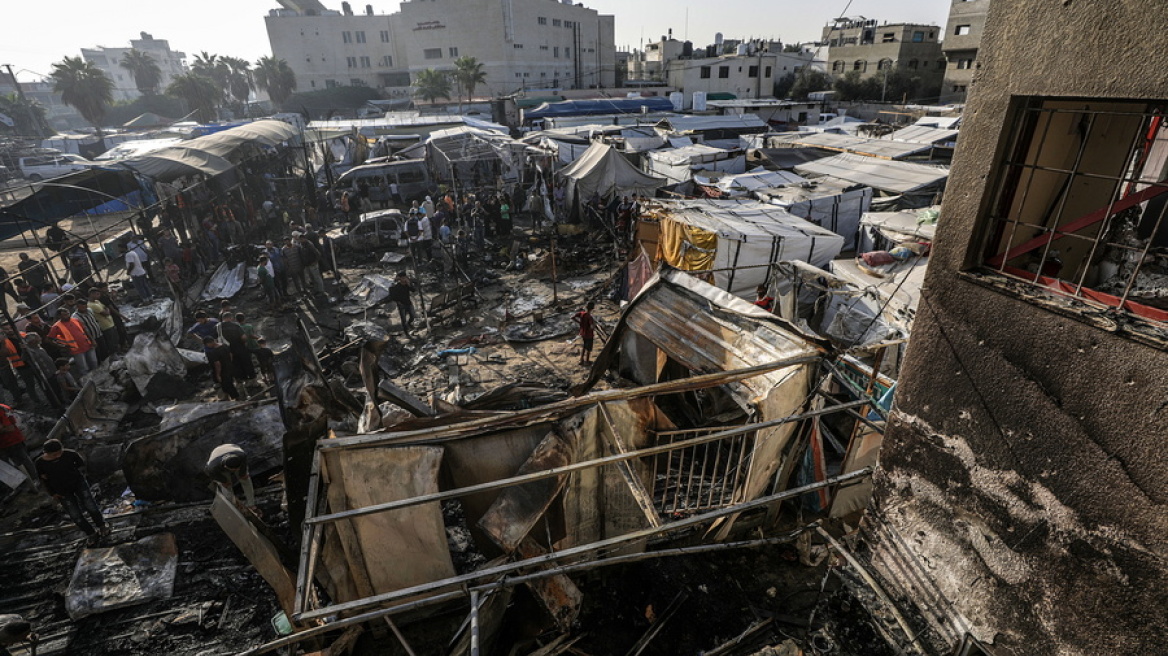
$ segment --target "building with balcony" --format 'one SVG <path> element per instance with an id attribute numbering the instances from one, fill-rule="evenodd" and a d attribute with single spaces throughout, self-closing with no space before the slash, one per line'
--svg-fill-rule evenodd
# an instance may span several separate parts
<path id="1" fill-rule="evenodd" d="M 144 52 L 156 61 L 161 73 L 159 88 L 160 93 L 172 82 L 174 78 L 187 72 L 186 53 L 171 50 L 168 40 L 156 39 L 149 33 L 141 32 L 139 39 L 130 40 L 131 47 L 107 47 L 81 48 L 82 58 L 94 64 L 104 72 L 114 83 L 113 100 L 134 100 L 142 95 L 138 90 L 133 74 L 121 65 L 122 57 L 133 48 Z"/>
<path id="2" fill-rule="evenodd" d="M 942 49 L 946 59 L 946 65 L 940 103 L 963 103 L 977 67 L 979 49 L 991 0 L 953 0 L 945 31 Z"/>
<path id="3" fill-rule="evenodd" d="M 940 28 L 934 25 L 912 24 L 881 24 L 877 21 L 861 18 L 837 19 L 823 29 L 822 41 L 828 45 L 827 58 L 829 73 L 838 78 L 851 71 L 859 71 L 862 78 L 868 78 L 880 71 L 900 68 L 940 73 L 945 64 L 940 41 Z"/>

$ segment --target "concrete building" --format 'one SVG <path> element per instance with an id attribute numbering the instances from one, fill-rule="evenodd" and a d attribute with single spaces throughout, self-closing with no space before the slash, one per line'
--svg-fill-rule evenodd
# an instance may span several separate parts
<path id="1" fill-rule="evenodd" d="M 45 118 L 51 128 L 62 131 L 77 129 L 83 129 L 91 127 L 74 108 L 63 103 L 60 93 L 55 92 L 51 81 L 38 80 L 19 82 L 19 90 L 27 97 L 37 102 L 46 109 Z M 0 95 L 14 94 L 18 92 L 16 80 L 8 75 L 6 71 L 0 68 Z"/>
<path id="2" fill-rule="evenodd" d="M 861 529 L 869 566 L 902 609 L 929 654 L 1016 656 L 1084 656 L 1163 653 L 1168 620 L 1168 462 L 1163 442 L 1168 428 L 1168 314 L 1164 308 L 1168 144 L 1163 114 L 1168 105 L 1168 16 L 1160 0 L 1050 2 L 1046 0 L 1015 0 L 991 5 L 928 269 L 927 277 L 874 481 L 876 492 Z"/>
<path id="3" fill-rule="evenodd" d="M 628 79 L 645 82 L 664 82 L 666 78 L 665 71 L 668 62 L 687 56 L 692 55 L 692 43 L 679 41 L 669 36 L 662 36 L 661 40 L 645 45 L 643 50 L 638 48 L 630 56 L 628 66 Z"/>
<path id="4" fill-rule="evenodd" d="M 670 60 L 666 65 L 666 84 L 683 92 L 730 93 L 739 98 L 766 98 L 773 97 L 775 82 L 787 74 L 796 72 L 811 63 L 811 56 L 800 53 L 766 52 L 760 51 L 753 54 L 734 55 Z"/>
<path id="5" fill-rule="evenodd" d="M 143 51 L 152 57 L 157 63 L 161 72 L 160 91 L 165 89 L 176 76 L 184 74 L 187 70 L 185 53 L 171 50 L 167 40 L 154 38 L 149 33 L 141 32 L 139 39 L 130 40 L 131 48 L 109 47 L 81 48 L 82 59 L 93 63 L 104 72 L 114 83 L 113 100 L 132 100 L 142 95 L 138 90 L 132 73 L 120 64 L 124 55 L 132 49 Z"/>
<path id="6" fill-rule="evenodd" d="M 401 3 L 399 12 L 379 15 L 367 4 L 364 13 L 354 13 L 345 1 L 340 11 L 328 9 L 316 0 L 279 0 L 284 8 L 271 11 L 265 20 L 273 54 L 289 63 L 296 75 L 298 89 L 309 90 L 341 85 L 363 85 L 383 89 L 387 95 L 408 95 L 411 77 L 423 69 L 452 70 L 455 58 L 471 55 L 484 65 L 487 81 L 475 88 L 476 97 L 509 94 L 522 89 L 570 89 L 614 87 L 616 78 L 614 18 L 576 4 L 549 0 L 414 0 Z"/>
<path id="7" fill-rule="evenodd" d="M 964 101 L 978 61 L 978 52 L 985 27 L 990 0 L 953 0 L 945 31 L 942 47 L 946 60 L 946 65 L 940 103 L 960 103 Z"/>
<path id="8" fill-rule="evenodd" d="M 939 71 L 945 66 L 940 41 L 940 28 L 934 25 L 910 24 L 880 24 L 875 20 L 861 18 L 835 19 L 823 30 L 822 41 L 828 45 L 827 59 L 832 76 L 841 76 L 850 71 L 859 71 L 865 79 L 880 71 L 897 67 L 925 72 Z"/>

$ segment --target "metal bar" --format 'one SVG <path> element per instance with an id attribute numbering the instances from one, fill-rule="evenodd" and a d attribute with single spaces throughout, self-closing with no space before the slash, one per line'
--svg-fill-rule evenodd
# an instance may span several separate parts
<path id="1" fill-rule="evenodd" d="M 453 427 L 448 426 L 393 433 L 322 440 L 317 445 L 322 449 L 359 448 L 404 441 L 410 438 L 438 437 L 451 439 L 480 433 L 487 428 L 521 425 L 521 422 L 549 416 L 605 401 L 628 400 L 708 388 L 740 381 L 754 376 L 789 367 L 818 362 L 824 357 L 822 353 L 786 359 L 733 371 L 699 375 L 688 378 L 649 385 L 629 390 L 608 390 L 566 400 L 527 410 L 510 413 L 504 417 L 489 417 L 468 421 Z"/>
<path id="2" fill-rule="evenodd" d="M 405 651 L 407 652 L 408 656 L 416 656 L 416 654 L 392 618 L 387 615 L 383 617 Z M 472 652 L 477 656 L 477 650 L 476 652 Z"/>
<path id="3" fill-rule="evenodd" d="M 1140 258 L 1130 276 L 1129 277 L 1122 296 L 1118 304 L 1119 309 L 1123 309 L 1127 302 L 1129 295 L 1141 268 L 1147 260 L 1147 256 L 1153 244 L 1163 222 L 1165 214 L 1168 210 L 1168 203 L 1166 203 L 1162 209 L 1151 232 L 1150 233 Z"/>
<path id="4" fill-rule="evenodd" d="M 508 487 L 536 480 L 557 477 L 563 474 L 634 459 L 756 431 L 762 429 L 799 421 L 816 416 L 838 412 L 865 404 L 866 400 L 859 400 L 818 410 L 742 427 L 688 440 L 590 460 L 513 477 L 426 495 L 368 506 L 320 516 L 305 520 L 305 524 L 326 523 L 363 515 L 392 510 L 463 496 L 468 494 Z"/>
<path id="5" fill-rule="evenodd" d="M 479 592 L 476 590 L 470 590 L 470 629 L 471 633 L 470 644 L 470 656 L 480 656 L 480 630 L 479 607 L 480 603 Z"/>
<path id="6" fill-rule="evenodd" d="M 707 502 L 707 507 L 715 507 L 715 503 L 718 505 L 722 504 L 724 497 L 720 494 L 715 502 L 714 492 L 716 487 L 720 487 L 719 483 L 724 484 L 727 475 L 720 471 L 721 457 L 724 445 L 718 444 L 715 449 L 715 460 L 713 468 L 714 475 L 718 477 L 717 479 L 712 481 L 710 487 Z"/>
<path id="7" fill-rule="evenodd" d="M 442 589 L 487 579 L 517 571 L 616 547 L 669 532 L 703 524 L 719 518 L 759 508 L 826 487 L 865 477 L 871 473 L 872 468 L 868 467 L 819 482 L 803 486 L 665 524 L 659 527 L 650 527 L 611 538 L 562 550 L 558 552 L 487 568 L 459 576 L 417 585 L 348 602 L 332 605 L 302 614 L 294 619 L 302 621 L 318 619 L 335 614 L 357 611 L 391 603 L 427 593 L 437 593 Z"/>
<path id="8" fill-rule="evenodd" d="M 1072 170 L 1065 183 L 1065 187 L 1058 204 L 1059 206 L 1051 226 L 1052 232 L 1059 232 L 1060 222 L 1068 199 L 1072 192 L 1072 186 L 1077 175 L 1094 126 L 1095 115 L 1090 115 L 1086 131 L 1081 141 Z M 1046 242 L 1035 275 L 1035 282 L 1041 276 L 1053 241 L 1060 237 L 1054 237 Z"/>
<path id="9" fill-rule="evenodd" d="M 635 501 L 642 511 L 651 526 L 660 526 L 662 522 L 653 503 L 652 497 L 645 489 L 641 481 L 632 467 L 629 460 L 623 460 L 616 464 L 625 480 Z M 619 435 L 605 405 L 601 402 L 598 407 L 606 427 L 612 438 L 610 446 L 617 454 L 625 454 L 629 452 Z"/>
<path id="10" fill-rule="evenodd" d="M 1046 124 L 1043 128 L 1043 135 L 1038 144 L 1038 148 L 1034 158 L 1036 162 L 1040 159 L 1042 151 L 1045 146 L 1050 127 L 1053 122 L 1052 118 L 1048 117 Z M 1034 181 L 1035 169 L 1031 169 L 1029 179 L 1023 191 L 1022 197 L 1017 206 L 1020 210 L 1024 207 Z M 1009 236 L 1005 243 L 1006 247 L 1013 243 L 1019 221 L 1015 220 L 1011 220 L 1011 227 Z M 1005 258 L 999 268 L 1004 268 L 1006 259 Z M 1009 213 L 1009 208 L 1005 208 L 1005 212 Z M 1013 166 L 1013 164 L 1007 163 L 1006 166 Z"/>
<path id="11" fill-rule="evenodd" d="M 380 609 L 318 626 L 253 648 L 239 654 L 242 656 L 255 656 L 312 638 L 324 633 L 387 616 L 412 610 L 466 596 L 472 589 L 480 592 L 511 587 L 533 580 L 563 574 L 654 559 L 689 555 L 715 551 L 790 543 L 806 530 L 814 528 L 814 524 L 786 535 L 770 538 L 678 548 L 666 550 L 625 555 L 572 564 L 509 578 L 503 578 L 467 589 L 449 592 L 385 609 Z"/>
<path id="12" fill-rule="evenodd" d="M 305 521 L 316 515 L 321 456 L 319 451 L 314 451 L 308 487 L 308 498 L 311 502 L 307 504 Z M 308 525 L 301 545 L 298 569 L 297 572 L 306 573 L 309 565 L 309 551 L 317 530 L 315 525 Z M 298 576 L 293 606 L 295 612 L 303 612 L 306 595 L 306 587 L 311 585 L 311 576 L 302 577 Z"/>

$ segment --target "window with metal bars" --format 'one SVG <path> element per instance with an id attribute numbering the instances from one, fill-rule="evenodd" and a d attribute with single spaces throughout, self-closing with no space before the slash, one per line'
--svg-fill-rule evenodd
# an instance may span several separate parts
<path id="1" fill-rule="evenodd" d="M 1168 131 L 1164 111 L 1168 101 L 1119 101 L 1115 100 L 1030 98 L 1019 100 L 1012 135 L 997 173 L 995 195 L 985 222 L 986 240 L 980 270 L 1042 290 L 1040 294 L 1074 310 L 1097 310 L 1155 322 L 1158 332 L 1168 328 L 1168 265 L 1168 229 L 1164 218 L 1168 207 Z"/>

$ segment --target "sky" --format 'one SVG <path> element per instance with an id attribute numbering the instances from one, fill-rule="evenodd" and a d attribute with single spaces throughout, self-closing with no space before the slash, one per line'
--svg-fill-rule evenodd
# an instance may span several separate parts
<path id="1" fill-rule="evenodd" d="M 34 80 L 49 72 L 52 63 L 67 55 L 78 56 L 82 47 L 125 47 L 143 31 L 170 42 L 171 48 L 187 53 L 188 61 L 199 51 L 242 57 L 252 61 L 271 52 L 263 20 L 269 9 L 280 7 L 275 0 L 202 0 L 186 3 L 164 0 L 11 0 L 5 4 L 0 30 L 0 65 L 10 64 L 21 80 Z M 829 0 L 705 0 L 697 3 L 684 0 L 582 0 L 587 7 L 615 16 L 617 47 L 635 47 L 659 38 L 672 28 L 675 38 L 692 40 L 699 47 L 713 42 L 715 32 L 722 32 L 726 39 L 760 37 L 792 42 L 816 40 L 827 21 L 842 14 L 892 22 L 945 23 L 950 0 Z M 350 0 L 356 9 L 371 3 L 375 12 L 393 13 L 401 2 L 378 0 Z M 340 9 L 340 0 L 321 0 L 328 8 Z"/>

